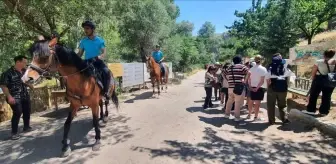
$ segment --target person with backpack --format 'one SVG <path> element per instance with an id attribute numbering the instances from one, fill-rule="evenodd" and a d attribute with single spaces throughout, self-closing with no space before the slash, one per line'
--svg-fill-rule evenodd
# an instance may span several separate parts
<path id="1" fill-rule="evenodd" d="M 277 105 L 279 110 L 280 116 L 281 121 L 285 124 L 289 123 L 288 117 L 287 106 L 287 102 L 286 97 L 287 99 L 288 85 L 289 77 L 291 74 L 284 65 L 282 58 L 280 53 L 277 53 L 273 55 L 272 62 L 269 66 L 268 68 L 268 72 L 265 77 L 267 80 L 268 87 L 267 90 L 267 108 L 268 114 L 269 124 L 272 125 L 275 123 L 275 107 L 277 103 Z"/>
<path id="2" fill-rule="evenodd" d="M 248 72 L 248 68 L 244 65 L 242 63 L 242 58 L 239 56 L 234 56 L 233 61 L 234 65 L 231 66 L 223 71 L 223 75 L 227 77 L 228 77 L 229 88 L 228 91 L 228 101 L 226 105 L 225 116 L 223 117 L 228 118 L 230 117 L 230 111 L 232 107 L 233 103 L 235 103 L 235 107 L 234 111 L 235 121 L 239 123 L 240 125 L 244 125 L 246 123 L 242 122 L 241 123 L 240 114 L 240 109 L 243 105 L 246 92 L 245 88 L 246 86 L 246 76 Z"/>
<path id="3" fill-rule="evenodd" d="M 336 61 L 336 60 L 332 58 L 335 56 L 335 50 L 328 50 L 324 52 L 324 59 L 317 60 L 316 64 L 313 66 L 312 75 L 312 84 L 310 89 L 308 93 L 310 94 L 308 103 L 307 108 L 307 110 L 303 111 L 304 113 L 312 115 L 315 115 L 316 111 L 317 100 L 321 92 L 322 92 L 322 101 L 319 110 L 320 116 L 324 116 L 328 115 L 331 105 L 331 96 L 335 87 L 333 80 L 335 81 Z"/>

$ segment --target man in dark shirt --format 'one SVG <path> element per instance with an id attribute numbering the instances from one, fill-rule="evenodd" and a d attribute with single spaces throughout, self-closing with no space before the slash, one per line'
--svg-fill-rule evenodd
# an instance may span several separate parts
<path id="1" fill-rule="evenodd" d="M 11 121 L 12 131 L 12 139 L 14 140 L 19 139 L 18 130 L 18 126 L 20 119 L 22 113 L 23 115 L 24 126 L 23 131 L 26 132 L 31 131 L 30 122 L 30 115 L 31 109 L 30 98 L 28 93 L 27 86 L 31 88 L 33 87 L 22 82 L 21 78 L 23 75 L 25 70 L 24 70 L 27 64 L 27 58 L 22 55 L 14 57 L 15 65 L 10 68 L 1 75 L 0 82 L 0 86 L 4 93 L 7 101 L 11 107 L 13 114 Z"/>

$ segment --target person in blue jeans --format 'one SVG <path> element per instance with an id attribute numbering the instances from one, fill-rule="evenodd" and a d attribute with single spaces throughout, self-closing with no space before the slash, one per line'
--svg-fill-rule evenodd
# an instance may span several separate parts
<path id="1" fill-rule="evenodd" d="M 103 61 L 106 55 L 105 41 L 100 37 L 96 35 L 95 34 L 95 27 L 96 27 L 94 23 L 90 21 L 86 21 L 82 23 L 82 26 L 86 35 L 80 42 L 78 55 L 81 57 L 84 53 L 85 51 L 85 59 L 88 63 L 92 63 L 95 68 L 101 71 L 102 71 L 102 77 L 103 89 L 104 95 L 107 101 L 109 98 L 108 93 L 111 76 L 110 71 L 106 65 Z"/>
<path id="2" fill-rule="evenodd" d="M 155 48 L 155 50 L 152 54 L 153 59 L 154 57 L 155 62 L 159 64 L 161 69 L 161 71 L 163 75 L 165 74 L 165 70 L 162 62 L 165 58 L 161 50 L 160 49 L 160 45 L 156 45 Z"/>

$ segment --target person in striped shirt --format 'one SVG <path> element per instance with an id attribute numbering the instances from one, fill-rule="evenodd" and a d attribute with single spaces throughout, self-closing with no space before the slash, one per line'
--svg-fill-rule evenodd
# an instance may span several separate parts
<path id="1" fill-rule="evenodd" d="M 229 86 L 228 93 L 228 101 L 226 105 L 225 115 L 225 119 L 230 117 L 230 110 L 232 107 L 233 103 L 235 103 L 235 107 L 234 111 L 235 121 L 240 121 L 240 109 L 244 103 L 244 99 L 246 91 L 244 90 L 241 95 L 238 95 L 234 93 L 233 92 L 235 85 L 243 83 L 246 83 L 246 79 L 245 79 L 248 72 L 248 68 L 244 65 L 240 63 L 242 63 L 242 58 L 239 56 L 234 56 L 233 61 L 234 65 L 224 70 L 223 73 L 228 79 Z"/>

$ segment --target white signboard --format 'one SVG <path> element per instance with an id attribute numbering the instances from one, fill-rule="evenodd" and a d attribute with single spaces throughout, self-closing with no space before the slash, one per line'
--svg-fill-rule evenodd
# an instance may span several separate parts
<path id="1" fill-rule="evenodd" d="M 124 73 L 122 77 L 123 80 L 122 87 L 129 87 L 141 84 L 145 83 L 144 82 L 144 70 L 143 63 L 123 63 L 123 69 Z"/>

